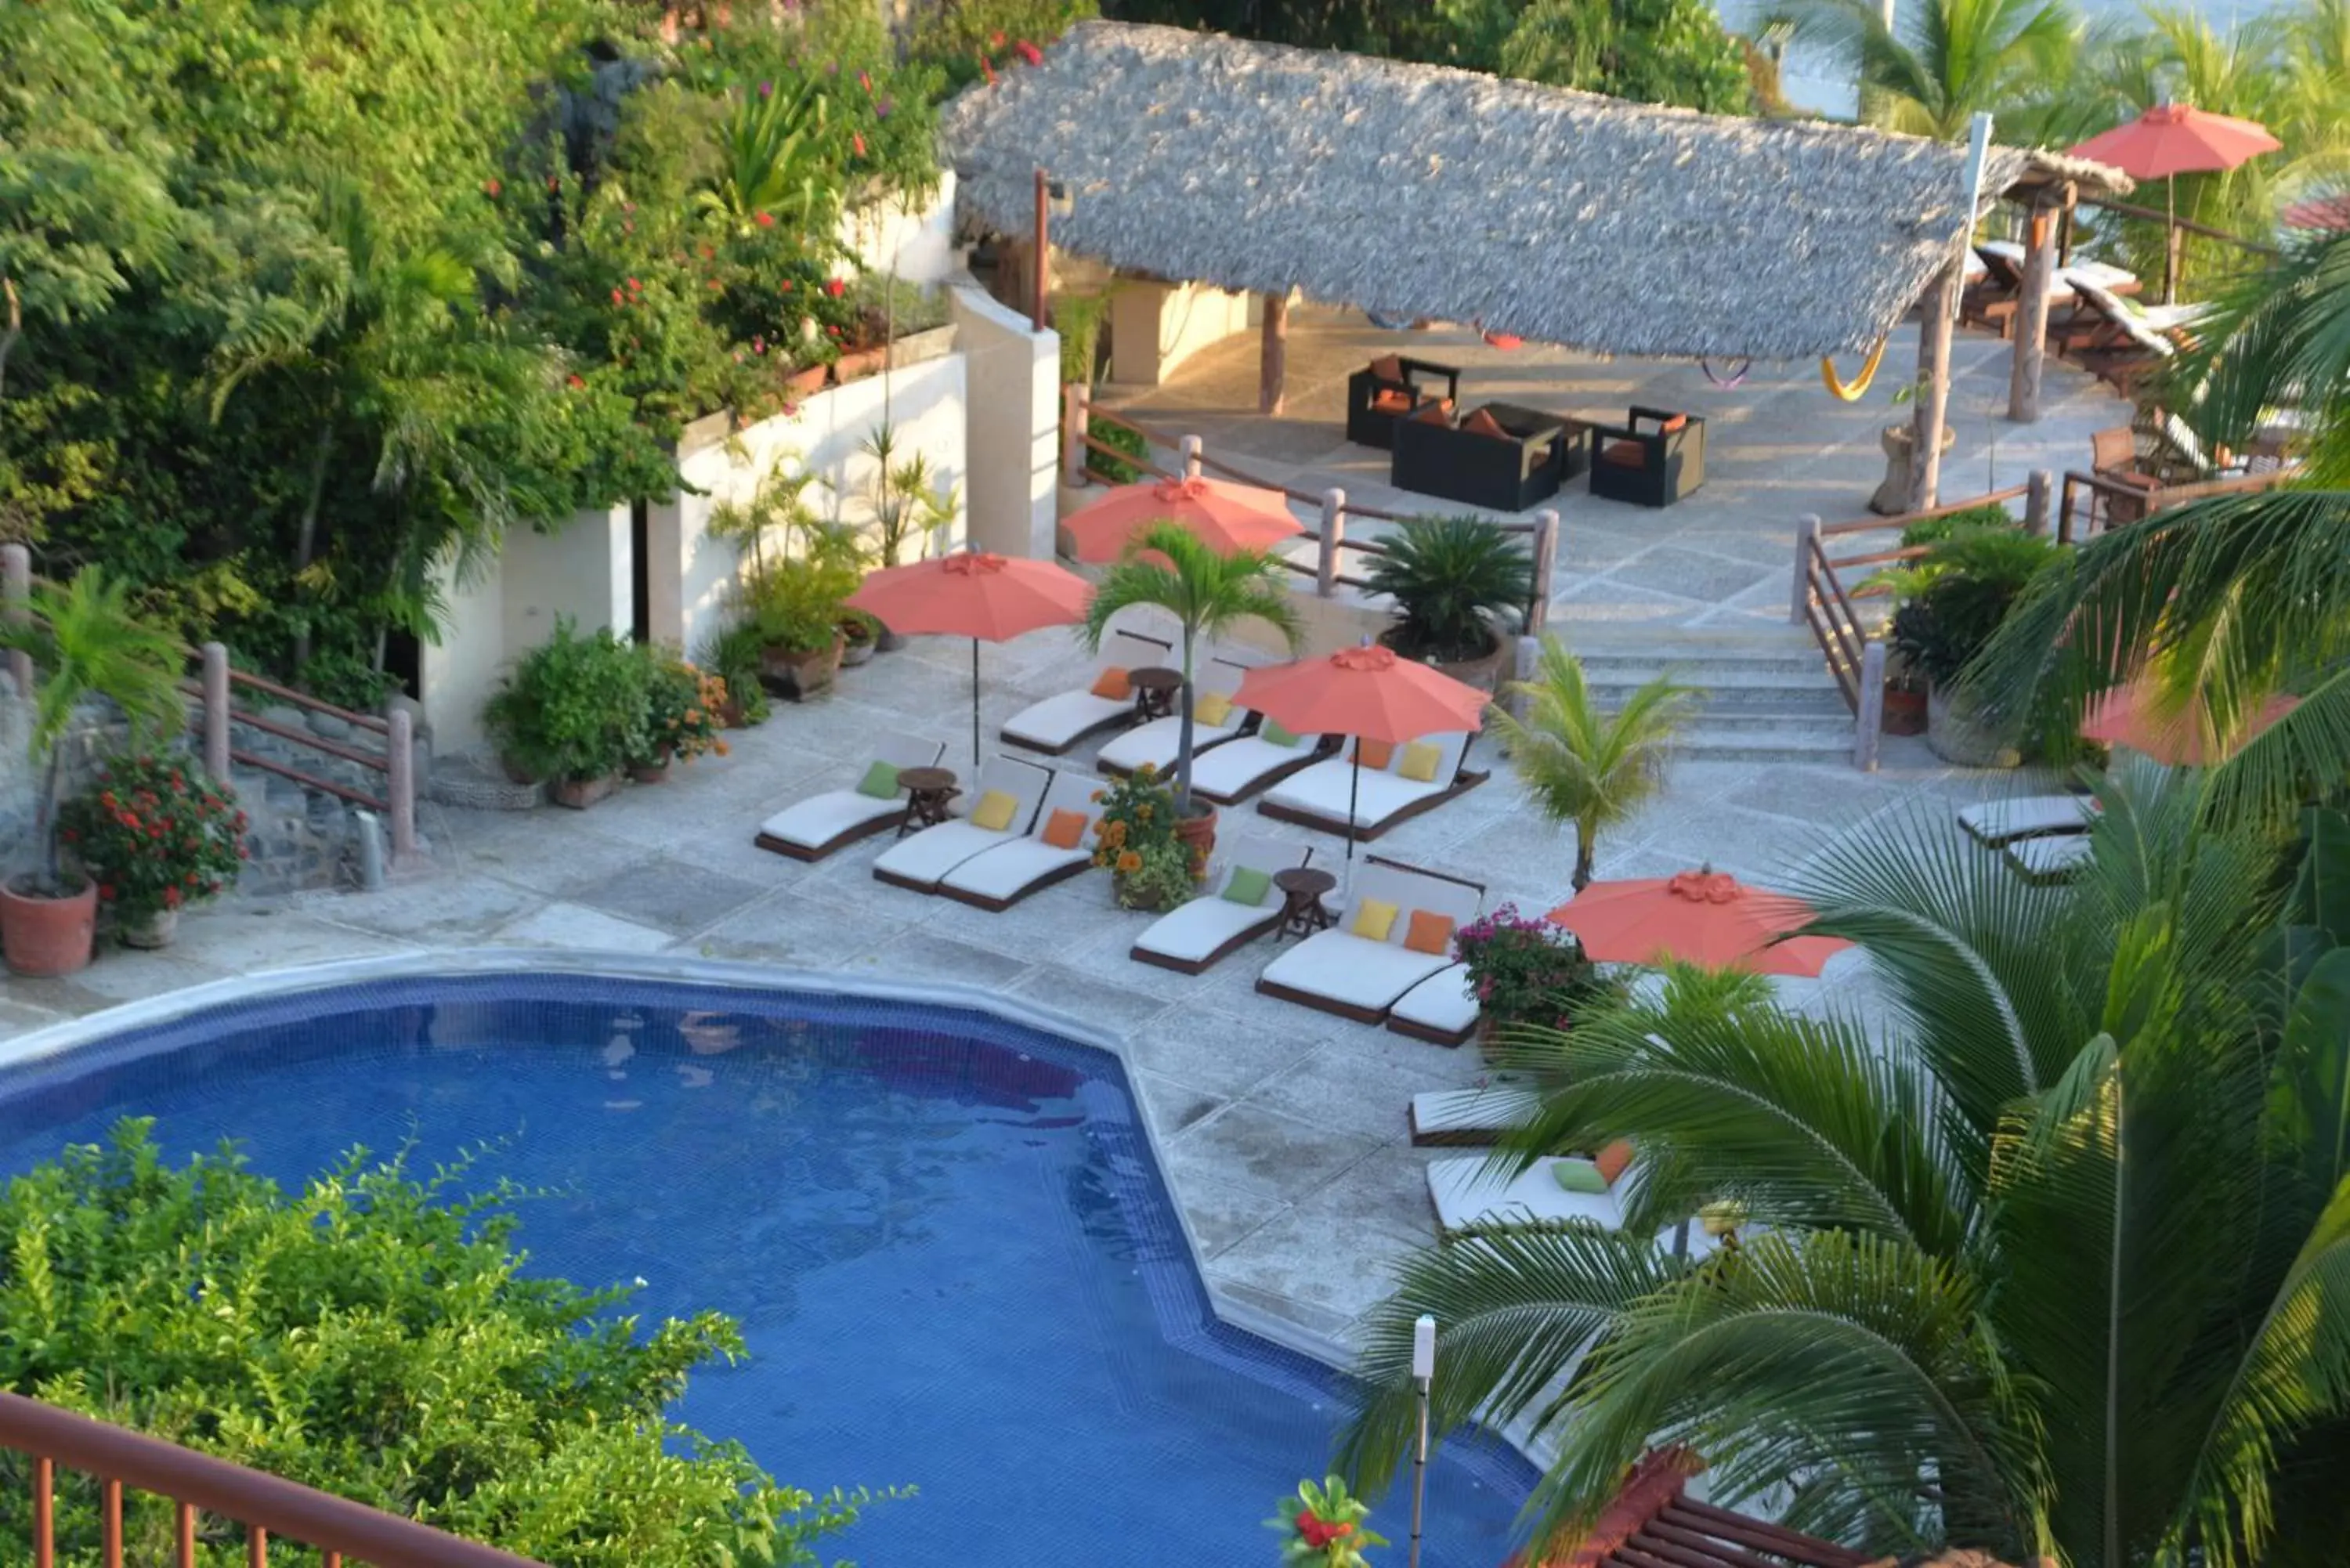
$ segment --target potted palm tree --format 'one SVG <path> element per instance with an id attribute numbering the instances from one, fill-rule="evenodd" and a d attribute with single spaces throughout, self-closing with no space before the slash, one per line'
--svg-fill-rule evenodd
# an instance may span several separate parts
<path id="1" fill-rule="evenodd" d="M 1580 662 L 1554 637 L 1544 636 L 1534 679 L 1507 683 L 1507 692 L 1526 701 L 1523 720 L 1495 705 L 1488 718 L 1538 809 L 1555 824 L 1572 824 L 1578 838 L 1571 886 L 1578 892 L 1592 881 L 1597 835 L 1637 815 L 1662 789 L 1674 743 L 1700 701 L 1696 691 L 1662 675 L 1638 688 L 1612 715 L 1600 710 Z"/>
<path id="2" fill-rule="evenodd" d="M 1486 518 L 1461 515 L 1416 519 L 1386 536 L 1367 576 L 1369 588 L 1394 600 L 1396 620 L 1380 639 L 1400 655 L 1432 665 L 1462 682 L 1491 691 L 1498 680 L 1506 649 L 1502 628 L 1523 609 L 1534 589 L 1532 556 L 1519 538 Z"/>
<path id="3" fill-rule="evenodd" d="M 87 875 L 62 863 L 57 828 L 67 737 L 78 710 L 93 698 L 110 702 L 129 723 L 133 750 L 176 733 L 184 720 L 177 684 L 185 660 L 174 638 L 140 619 L 128 607 L 129 584 L 109 581 L 92 565 L 64 585 L 36 584 L 25 623 L 0 628 L 0 645 L 28 653 L 40 674 L 34 701 L 31 754 L 41 774 L 36 820 L 39 865 L 0 888 L 0 945 L 9 967 L 20 974 L 45 976 L 70 973 L 87 966 L 91 954 L 99 888 Z"/>
<path id="4" fill-rule="evenodd" d="M 1284 567 L 1266 553 L 1248 551 L 1222 555 L 1174 522 L 1160 522 L 1137 534 L 1123 558 L 1109 568 L 1093 596 L 1082 632 L 1089 649 L 1097 652 L 1114 616 L 1131 606 L 1154 606 L 1172 616 L 1180 628 L 1180 722 L 1174 790 L 1179 835 L 1193 848 L 1196 867 L 1212 846 L 1215 817 L 1212 809 L 1198 808 L 1191 794 L 1194 741 L 1194 669 L 1198 642 L 1225 637 L 1245 620 L 1256 619 L 1274 628 L 1294 655 L 1303 648 L 1304 627 L 1283 576 Z"/>

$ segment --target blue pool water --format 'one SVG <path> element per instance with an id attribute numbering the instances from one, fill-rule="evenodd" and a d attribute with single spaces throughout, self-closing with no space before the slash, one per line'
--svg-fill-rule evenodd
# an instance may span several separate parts
<path id="1" fill-rule="evenodd" d="M 875 1506 L 837 1548 L 871 1568 L 1039 1568 L 1142 1560 L 1222 1565 L 1272 1561 L 1279 1543 L 1259 1523 L 1300 1476 L 1321 1473 L 1344 1407 L 1343 1381 L 1316 1366 L 1214 1323 L 1118 1065 L 1106 1054 L 990 1017 L 927 1005 L 553 977 L 384 982 L 210 1012 L 0 1078 L 0 1170 L 17 1172 L 130 1115 L 152 1116 L 175 1158 L 235 1137 L 262 1172 L 296 1182 L 356 1143 L 388 1152 L 412 1137 L 422 1163 L 503 1139 L 483 1175 L 561 1191 L 523 1205 L 521 1239 L 538 1270 L 590 1283 L 644 1279 L 633 1308 L 651 1317 L 715 1308 L 740 1320 L 752 1354 L 743 1365 L 698 1373 L 678 1416 L 711 1435 L 738 1438 L 781 1480 L 804 1487 L 913 1485 L 920 1496 Z M 1428 1568 L 1495 1568 L 1508 1553 L 1532 1471 L 1492 1444 L 1454 1443 L 1430 1469 Z M 1409 1509 L 1399 1488 L 1373 1520 L 1400 1543 Z"/>

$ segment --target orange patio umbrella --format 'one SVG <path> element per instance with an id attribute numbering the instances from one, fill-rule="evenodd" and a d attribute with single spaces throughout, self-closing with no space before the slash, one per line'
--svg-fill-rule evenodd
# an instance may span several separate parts
<path id="1" fill-rule="evenodd" d="M 2214 733 L 2210 715 L 2199 702 L 2191 702 L 2184 711 L 2166 712 L 2152 680 L 2144 677 L 2101 695 L 2090 707 L 2078 732 L 2084 738 L 2111 746 L 2126 746 L 2166 765 L 2199 765 L 2223 760 L 2296 707 L 2299 698 L 2282 694 L 2272 696 L 2251 719 L 2242 733 L 2224 739 Z"/>
<path id="2" fill-rule="evenodd" d="M 1087 582 L 1054 563 L 967 551 L 875 571 L 846 600 L 847 607 L 868 614 L 899 635 L 949 635 L 972 638 L 972 735 L 974 768 L 980 757 L 980 641 L 1003 641 L 1045 627 L 1074 624 L 1084 619 L 1093 588 Z"/>
<path id="3" fill-rule="evenodd" d="M 1211 478 L 1170 479 L 1118 486 L 1072 515 L 1066 522 L 1079 561 L 1096 563 L 1118 560 L 1134 536 L 1157 522 L 1172 520 L 1192 533 L 1222 555 L 1264 550 L 1305 532 L 1288 509 L 1287 498 L 1280 491 Z"/>
<path id="4" fill-rule="evenodd" d="M 1236 705 L 1263 714 L 1297 734 L 1336 733 L 1362 740 L 1402 744 L 1430 734 L 1479 731 L 1490 695 L 1425 665 L 1403 659 L 1384 645 L 1366 644 L 1324 657 L 1246 671 L 1234 699 Z M 1347 857 L 1351 860 L 1355 836 L 1352 823 L 1359 795 L 1360 756 L 1357 746 L 1350 791 Z"/>
<path id="5" fill-rule="evenodd" d="M 2069 155 L 2113 166 L 2138 180 L 2159 178 L 2167 180 L 2167 235 L 2176 234 L 2175 180 L 2178 174 L 2230 170 L 2258 155 L 2281 150 L 2282 142 L 2257 122 L 2200 110 L 2186 105 L 2164 103 L 2148 109 L 2136 119 L 2071 148 Z M 2176 286 L 2167 244 L 2164 304 L 2171 303 Z"/>
<path id="6" fill-rule="evenodd" d="M 1830 957 L 1852 944 L 1839 938 L 1809 937 L 1773 940 L 1810 920 L 1810 908 L 1793 897 L 1748 887 L 1729 875 L 1700 869 L 1668 877 L 1593 883 L 1545 918 L 1579 937 L 1587 957 L 1598 961 L 1651 963 L 1669 958 L 1714 968 L 1737 967 L 1767 975 L 1817 977 Z"/>

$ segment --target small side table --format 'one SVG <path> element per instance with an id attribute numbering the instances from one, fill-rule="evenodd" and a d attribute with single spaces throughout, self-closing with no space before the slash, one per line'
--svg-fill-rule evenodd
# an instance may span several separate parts
<path id="1" fill-rule="evenodd" d="M 1321 898 L 1336 887 L 1336 878 L 1326 871 L 1304 867 L 1292 867 L 1274 874 L 1274 885 L 1284 893 L 1285 901 L 1280 923 L 1273 938 L 1276 943 L 1284 936 L 1306 937 L 1330 927 L 1330 917 Z"/>
<path id="2" fill-rule="evenodd" d="M 897 836 L 901 838 L 914 832 L 946 822 L 949 805 L 959 793 L 955 773 L 942 767 L 914 767 L 899 770 L 899 784 L 908 794 L 909 813 L 899 826 Z"/>
<path id="3" fill-rule="evenodd" d="M 1182 684 L 1180 670 L 1165 667 L 1142 667 L 1128 670 L 1128 674 L 1135 702 L 1135 722 L 1139 723 L 1171 716 L 1175 710 L 1175 698 Z"/>

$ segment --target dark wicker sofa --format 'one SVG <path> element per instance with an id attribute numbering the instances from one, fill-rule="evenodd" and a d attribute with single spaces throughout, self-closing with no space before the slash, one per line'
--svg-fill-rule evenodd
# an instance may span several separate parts
<path id="1" fill-rule="evenodd" d="M 1455 420 L 1430 409 L 1394 423 L 1390 482 L 1401 489 L 1496 511 L 1522 511 L 1555 493 L 1579 466 L 1583 449 L 1581 431 L 1556 416 L 1503 404 L 1488 404 Z M 1492 431 L 1479 428 L 1490 419 Z"/>

